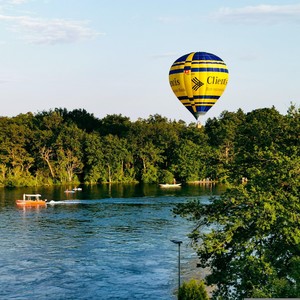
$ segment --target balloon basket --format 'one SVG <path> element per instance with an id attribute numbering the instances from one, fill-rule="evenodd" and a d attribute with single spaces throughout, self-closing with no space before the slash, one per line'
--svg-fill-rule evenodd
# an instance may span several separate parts
<path id="1" fill-rule="evenodd" d="M 201 127 L 202 129 L 202 125 L 199 120 L 196 124 L 196 128 L 200 129 Z"/>

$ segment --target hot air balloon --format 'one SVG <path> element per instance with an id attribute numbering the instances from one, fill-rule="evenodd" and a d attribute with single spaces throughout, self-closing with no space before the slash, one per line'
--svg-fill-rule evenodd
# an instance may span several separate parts
<path id="1" fill-rule="evenodd" d="M 193 52 L 182 56 L 175 61 L 171 67 L 169 73 L 169 81 L 172 89 L 176 96 L 180 101 L 192 114 L 198 120 L 199 116 L 205 114 L 217 101 L 224 91 L 228 82 L 229 75 L 228 68 L 221 58 L 213 54 L 202 52 Z"/>

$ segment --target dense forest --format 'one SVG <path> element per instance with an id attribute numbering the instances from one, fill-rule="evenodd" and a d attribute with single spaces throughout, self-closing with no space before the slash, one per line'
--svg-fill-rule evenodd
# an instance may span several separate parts
<path id="1" fill-rule="evenodd" d="M 62 108 L 36 113 L 21 114 L 14 117 L 0 117 L 0 186 L 12 187 L 48 185 L 72 183 L 117 183 L 142 182 L 147 183 L 172 182 L 175 177 L 178 182 L 188 182 L 208 179 L 220 182 L 240 182 L 244 178 L 255 180 L 257 173 L 254 156 L 267 152 L 269 156 L 290 157 L 299 153 L 299 108 L 292 104 L 286 114 L 282 115 L 274 108 L 258 109 L 245 114 L 241 109 L 236 112 L 225 111 L 217 118 L 208 119 L 204 127 L 198 128 L 195 123 L 187 124 L 182 121 L 169 120 L 159 115 L 155 115 L 132 122 L 130 118 L 119 115 L 108 115 L 101 120 L 83 109 L 76 109 L 72 111 Z M 264 155 L 261 159 L 266 160 L 266 167 L 269 158 Z"/>

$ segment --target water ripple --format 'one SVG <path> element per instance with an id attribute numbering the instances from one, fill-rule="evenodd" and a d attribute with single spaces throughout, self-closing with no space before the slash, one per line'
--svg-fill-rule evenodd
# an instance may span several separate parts
<path id="1" fill-rule="evenodd" d="M 191 225 L 181 218 L 174 218 L 171 211 L 174 204 L 187 199 L 178 197 L 142 197 L 122 199 L 117 198 L 86 200 L 70 200 L 56 201 L 47 205 L 45 209 L 20 209 L 12 207 L 0 211 L 1 252 L 0 263 L 1 268 L 0 277 L 0 299 L 90 299 L 141 299 L 154 300 L 175 299 L 174 291 L 177 283 L 177 249 L 169 240 L 173 238 L 181 238 L 187 244 L 186 235 L 189 231 Z M 192 251 L 186 247 L 182 249 L 183 265 Z"/>

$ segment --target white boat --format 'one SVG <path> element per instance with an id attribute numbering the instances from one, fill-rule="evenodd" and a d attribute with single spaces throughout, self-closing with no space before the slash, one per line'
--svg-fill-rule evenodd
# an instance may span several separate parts
<path id="1" fill-rule="evenodd" d="M 68 193 L 75 193 L 75 191 L 73 190 L 66 190 L 63 192 Z"/>
<path id="2" fill-rule="evenodd" d="M 160 184 L 158 185 L 162 188 L 177 188 L 181 187 L 181 183 L 176 183 L 170 184 L 164 183 L 166 184 Z"/>

